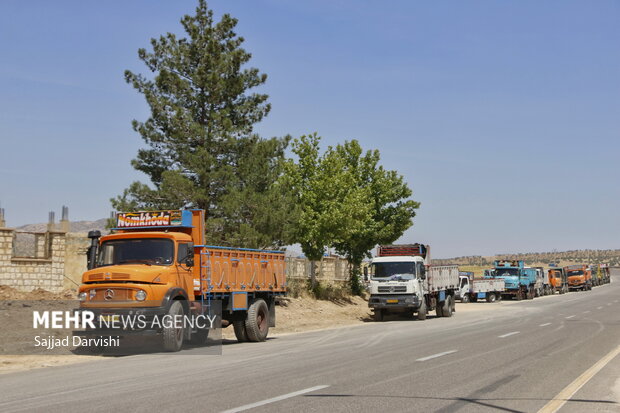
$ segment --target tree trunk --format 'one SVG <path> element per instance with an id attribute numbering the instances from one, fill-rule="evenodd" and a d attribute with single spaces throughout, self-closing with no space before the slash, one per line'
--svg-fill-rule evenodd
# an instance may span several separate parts
<path id="1" fill-rule="evenodd" d="M 312 260 L 310 262 L 310 284 L 311 290 L 315 290 L 314 289 L 316 286 L 316 261 Z"/>

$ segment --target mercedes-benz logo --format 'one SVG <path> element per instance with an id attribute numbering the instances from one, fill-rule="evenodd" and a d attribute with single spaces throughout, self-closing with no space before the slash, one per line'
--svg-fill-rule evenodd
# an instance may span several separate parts
<path id="1" fill-rule="evenodd" d="M 114 290 L 110 289 L 107 289 L 104 294 L 104 299 L 107 300 L 111 300 L 114 296 Z"/>

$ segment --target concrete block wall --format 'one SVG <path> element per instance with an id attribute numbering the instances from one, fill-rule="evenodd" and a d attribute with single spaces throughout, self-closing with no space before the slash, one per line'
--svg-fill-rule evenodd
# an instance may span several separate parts
<path id="1" fill-rule="evenodd" d="M 9 286 L 22 291 L 31 291 L 37 288 L 41 288 L 53 292 L 62 291 L 63 285 L 66 251 L 66 234 L 61 232 L 50 232 L 36 235 L 36 250 L 35 257 L 23 258 L 13 256 L 13 242 L 16 230 L 9 228 L 0 228 L 0 284 Z"/>

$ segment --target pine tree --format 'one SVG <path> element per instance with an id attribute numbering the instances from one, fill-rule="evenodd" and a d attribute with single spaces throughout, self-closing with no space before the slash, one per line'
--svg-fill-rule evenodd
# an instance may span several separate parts
<path id="1" fill-rule="evenodd" d="M 153 75 L 149 77 L 129 71 L 125 71 L 125 80 L 144 96 L 152 114 L 145 122 L 133 121 L 133 129 L 138 132 L 147 145 L 132 162 L 133 167 L 149 176 L 152 186 L 136 181 L 119 196 L 111 201 L 116 210 L 197 208 L 206 210 L 208 240 L 237 246 L 260 247 L 281 245 L 285 242 L 282 227 L 274 234 L 268 232 L 273 226 L 264 215 L 268 212 L 263 203 L 267 201 L 280 216 L 287 207 L 282 202 L 287 196 L 275 193 L 272 185 L 280 172 L 288 139 L 263 139 L 252 134 L 253 126 L 271 111 L 267 95 L 249 91 L 265 83 L 267 76 L 255 68 L 245 68 L 252 55 L 241 47 L 244 39 L 235 33 L 236 19 L 225 13 L 217 23 L 204 0 L 200 0 L 194 16 L 186 15 L 180 20 L 187 37 L 179 38 L 171 32 L 150 41 L 152 50 L 140 49 L 137 54 Z M 255 178 L 253 167 L 269 168 L 259 183 Z M 241 191 L 248 200 L 242 201 Z"/>

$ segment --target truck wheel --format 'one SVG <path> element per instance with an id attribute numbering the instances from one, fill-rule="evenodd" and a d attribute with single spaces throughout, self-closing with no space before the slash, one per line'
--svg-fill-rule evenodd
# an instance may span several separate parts
<path id="1" fill-rule="evenodd" d="M 442 316 L 445 317 L 451 317 L 452 315 L 452 298 L 451 296 L 447 296 L 442 309 Z"/>
<path id="2" fill-rule="evenodd" d="M 381 309 L 375 309 L 373 313 L 373 320 L 377 322 L 379 322 L 383 321 L 384 315 L 384 311 Z"/>
<path id="3" fill-rule="evenodd" d="M 176 328 L 172 325 L 167 327 L 163 327 L 162 332 L 162 342 L 164 351 L 171 352 L 175 352 L 180 351 L 183 343 L 184 333 L 184 327 Z M 172 320 L 176 320 L 179 315 L 182 319 L 184 312 L 183 307 L 180 301 L 176 300 L 172 304 L 169 309 L 167 314 L 171 317 Z"/>
<path id="4" fill-rule="evenodd" d="M 496 293 L 496 299 L 498 302 L 502 300 L 503 296 L 502 298 L 502 294 L 498 293 Z"/>
<path id="5" fill-rule="evenodd" d="M 269 326 L 269 310 L 266 302 L 262 299 L 258 299 L 253 302 L 248 310 L 247 318 L 245 324 L 247 336 L 250 342 L 264 342 L 268 334 Z"/>
<path id="6" fill-rule="evenodd" d="M 496 297 L 494 293 L 488 293 L 486 299 L 487 302 L 492 303 L 496 301 Z"/>
<path id="7" fill-rule="evenodd" d="M 235 335 L 239 343 L 240 342 L 246 342 L 249 340 L 248 339 L 245 327 L 245 321 L 243 320 L 237 320 L 233 321 L 233 327 Z"/>
<path id="8" fill-rule="evenodd" d="M 424 298 L 423 298 L 421 302 L 420 306 L 417 313 L 417 320 L 425 320 L 427 315 L 427 307 Z"/>
<path id="9" fill-rule="evenodd" d="M 470 297 L 470 301 L 474 303 L 478 301 L 478 299 L 477 294 L 475 294 Z"/>
<path id="10" fill-rule="evenodd" d="M 443 317 L 443 307 L 445 302 L 438 302 L 435 309 L 437 318 L 438 317 Z"/>
<path id="11" fill-rule="evenodd" d="M 469 296 L 469 294 L 464 294 L 466 295 L 461 296 L 461 302 L 464 303 L 468 303 L 470 301 Z"/>

